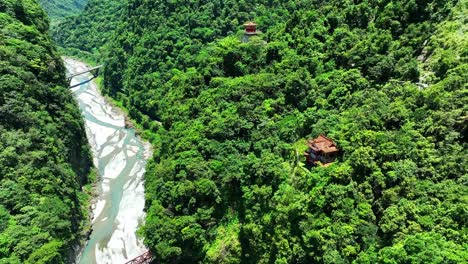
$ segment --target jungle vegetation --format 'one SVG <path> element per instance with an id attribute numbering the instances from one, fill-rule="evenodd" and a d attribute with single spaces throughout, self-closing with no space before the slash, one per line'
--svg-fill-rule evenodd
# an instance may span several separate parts
<path id="1" fill-rule="evenodd" d="M 78 13 L 83 10 L 87 3 L 87 0 L 38 0 L 41 5 L 46 12 L 53 23 L 54 23 L 74 14 Z"/>
<path id="2" fill-rule="evenodd" d="M 468 163 L 467 136 L 468 96 L 466 16 L 468 1 L 414 1 L 388 0 L 376 1 L 322 0 L 282 1 L 153 1 L 129 0 L 117 30 L 105 56 L 104 88 L 107 93 L 122 101 L 136 120 L 153 133 L 156 152 L 146 174 L 147 219 L 143 231 L 145 242 L 163 263 L 461 263 L 468 261 L 467 246 Z M 332 166 L 307 169 L 302 164 L 305 139 L 323 134 L 335 139 L 342 151 L 340 159 Z M 242 23 L 254 19 L 263 34 L 247 43 L 241 43 Z"/>
<path id="3" fill-rule="evenodd" d="M 105 0 L 95 1 L 93 0 L 88 3 L 82 12 L 67 17 L 51 27 L 51 34 L 54 40 L 60 48 L 60 52 L 72 56 L 92 62 L 100 61 L 102 52 L 105 48 L 105 44 L 109 42 L 119 22 L 120 14 L 126 1 Z"/>
<path id="4" fill-rule="evenodd" d="M 68 89 L 65 79 L 65 68 L 49 36 L 49 24 L 45 13 L 36 0 L 0 0 L 0 240 L 0 264 L 39 263 L 68 263 L 72 245 L 76 243 L 80 235 L 87 212 L 86 204 L 87 196 L 80 188 L 88 182 L 91 161 L 83 123 L 77 105 Z"/>
<path id="5" fill-rule="evenodd" d="M 146 243 L 162 263 L 462 263 L 468 262 L 467 203 L 468 159 L 467 140 L 468 128 L 467 0 L 330 0 L 256 1 L 130 0 L 104 8 L 95 0 L 90 0 L 89 7 L 82 15 L 88 22 L 77 27 L 61 27 L 54 31 L 54 37 L 63 45 L 99 55 L 105 64 L 103 90 L 126 107 L 132 118 L 145 128 L 155 147 L 155 153 L 147 168 L 146 178 L 147 220 L 141 231 Z M 305 140 L 323 133 L 335 140 L 341 150 L 341 156 L 332 166 L 307 168 L 304 163 Z M 249 20 L 257 22 L 262 34 L 246 43 L 241 42 L 242 24 Z M 111 34 L 102 39 L 96 38 L 103 27 L 112 27 Z M 106 12 L 114 8 L 120 12 Z"/>

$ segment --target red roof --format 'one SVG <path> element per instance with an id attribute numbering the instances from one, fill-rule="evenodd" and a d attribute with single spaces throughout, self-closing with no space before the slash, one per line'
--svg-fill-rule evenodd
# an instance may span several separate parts
<path id="1" fill-rule="evenodd" d="M 323 135 L 320 135 L 320 136 L 313 140 L 308 140 L 308 144 L 309 148 L 310 148 L 317 152 L 331 153 L 338 152 L 339 150 L 335 142 L 329 138 Z"/>

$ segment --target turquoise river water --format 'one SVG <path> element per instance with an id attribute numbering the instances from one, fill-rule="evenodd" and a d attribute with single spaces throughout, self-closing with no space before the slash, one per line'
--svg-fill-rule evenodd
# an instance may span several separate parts
<path id="1" fill-rule="evenodd" d="M 76 77 L 72 80 L 72 85 L 83 83 L 72 89 L 75 97 L 79 104 L 85 123 L 88 140 L 93 152 L 94 164 L 99 173 L 99 181 L 97 187 L 97 196 L 92 206 L 93 214 L 92 224 L 93 230 L 89 240 L 82 250 L 77 259 L 77 263 L 84 264 L 123 264 L 127 261 L 143 253 L 147 250 L 140 239 L 136 236 L 136 232 L 144 219 L 144 194 L 143 177 L 147 158 L 151 155 L 149 144 L 136 137 L 134 129 L 125 129 L 125 119 L 123 113 L 117 108 L 108 103 L 98 90 L 94 81 L 89 81 L 91 75 L 87 74 Z M 87 67 L 84 63 L 66 58 L 65 64 L 69 73 L 79 72 Z"/>

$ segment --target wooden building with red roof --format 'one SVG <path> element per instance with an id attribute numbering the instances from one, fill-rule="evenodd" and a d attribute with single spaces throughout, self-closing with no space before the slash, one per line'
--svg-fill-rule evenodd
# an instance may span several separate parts
<path id="1" fill-rule="evenodd" d="M 243 25 L 245 28 L 245 34 L 252 35 L 257 35 L 258 33 L 257 28 L 257 24 L 252 21 L 249 21 L 243 24 Z"/>
<path id="2" fill-rule="evenodd" d="M 339 152 L 339 150 L 335 142 L 329 138 L 323 135 L 319 135 L 316 139 L 312 139 L 308 140 L 307 144 L 308 148 L 304 154 L 306 158 L 306 162 L 309 164 L 316 164 L 320 161 L 323 165 L 327 165 L 333 162 L 336 158 Z"/>
<path id="3" fill-rule="evenodd" d="M 257 25 L 256 23 L 252 21 L 249 21 L 243 24 L 244 28 L 245 28 L 244 33 L 241 39 L 242 42 L 247 43 L 251 37 L 257 36 L 262 33 L 261 31 L 257 30 Z"/>

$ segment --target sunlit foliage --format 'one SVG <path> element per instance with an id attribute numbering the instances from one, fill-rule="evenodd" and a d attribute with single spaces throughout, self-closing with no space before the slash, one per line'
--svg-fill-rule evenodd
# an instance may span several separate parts
<path id="1" fill-rule="evenodd" d="M 162 263 L 462 263 L 468 261 L 466 220 L 468 155 L 467 150 L 467 54 L 466 23 L 467 1 L 340 0 L 270 1 L 191 1 L 187 0 L 165 1 L 128 0 L 120 16 L 109 19 L 119 23 L 111 41 L 105 41 L 104 91 L 122 102 L 132 117 L 154 136 L 155 154 L 147 169 L 146 178 L 147 218 L 143 231 L 146 243 Z M 334 139 L 343 151 L 338 161 L 329 167 L 306 168 L 303 163 L 304 140 L 323 133 Z M 248 43 L 241 43 L 242 23 L 254 19 L 264 34 Z"/>
<path id="2" fill-rule="evenodd" d="M 70 92 L 66 87 L 64 67 L 48 35 L 48 23 L 44 12 L 35 0 L 0 0 L 0 193 L 0 264 L 23 263 L 64 263 L 67 259 L 73 244 L 78 238 L 84 216 L 82 205 L 84 197 L 81 193 L 80 187 L 87 183 L 90 164 L 89 154 L 82 119 Z"/>

